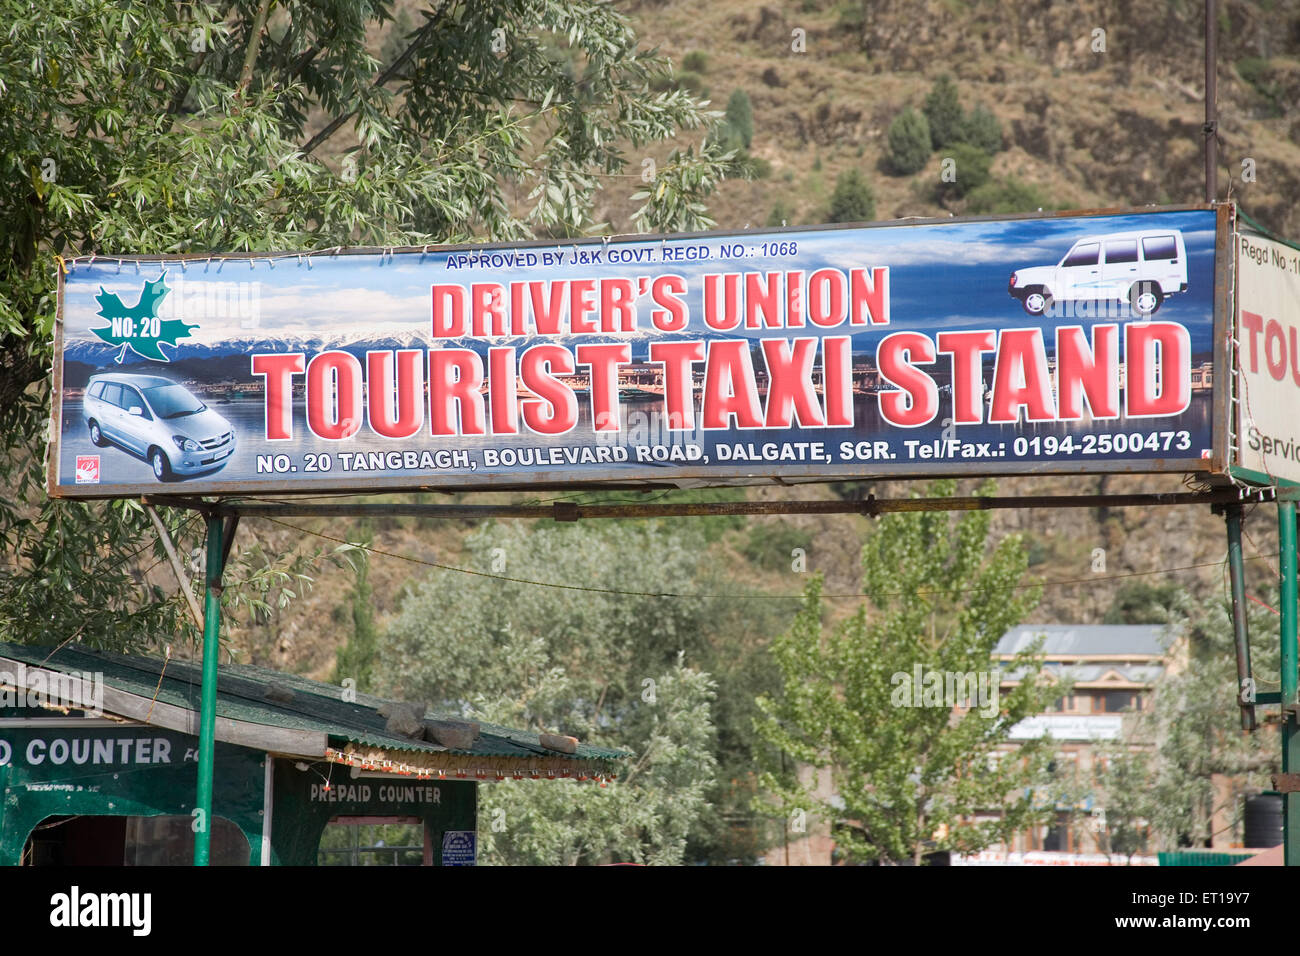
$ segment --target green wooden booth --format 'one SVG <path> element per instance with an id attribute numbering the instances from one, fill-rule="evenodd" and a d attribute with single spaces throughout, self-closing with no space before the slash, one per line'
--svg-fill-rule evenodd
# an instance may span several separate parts
<path id="1" fill-rule="evenodd" d="M 402 858 L 430 865 L 473 865 L 477 854 L 477 788 L 482 782 L 571 780 L 598 786 L 614 781 L 625 752 L 438 714 L 299 677 L 240 664 L 219 668 L 213 807 L 209 826 L 213 863 L 236 865 L 315 865 L 322 857 L 356 861 L 361 851 L 321 850 L 330 825 L 346 827 L 399 826 L 419 835 Z M 192 862 L 195 831 L 204 824 L 196 804 L 201 667 L 198 663 L 112 654 L 71 646 L 58 648 L 0 643 L 0 865 L 172 865 Z"/>

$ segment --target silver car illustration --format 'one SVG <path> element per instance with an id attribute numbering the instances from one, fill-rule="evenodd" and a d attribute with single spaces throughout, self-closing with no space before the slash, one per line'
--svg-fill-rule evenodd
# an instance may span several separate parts
<path id="1" fill-rule="evenodd" d="M 184 387 L 160 376 L 112 373 L 93 376 L 87 384 L 83 410 L 92 443 L 100 447 L 113 443 L 147 460 L 157 480 L 168 481 L 176 477 L 203 473 L 221 468 L 235 451 L 236 432 L 225 418 L 208 407 Z"/>

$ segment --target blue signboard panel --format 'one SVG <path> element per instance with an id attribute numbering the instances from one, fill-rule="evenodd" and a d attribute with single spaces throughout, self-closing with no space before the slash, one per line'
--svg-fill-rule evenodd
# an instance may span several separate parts
<path id="1" fill-rule="evenodd" d="M 85 258 L 72 261 L 61 285 L 50 492 L 62 496 L 535 486 L 611 482 L 716 483 L 926 475 L 1218 470 L 1222 463 L 1216 394 L 1223 286 L 1224 211 L 1187 208 L 1129 213 L 915 223 L 588 242 L 213 258 Z"/>
<path id="2" fill-rule="evenodd" d="M 443 866 L 476 866 L 476 831 L 445 831 L 443 835 L 441 860 Z"/>

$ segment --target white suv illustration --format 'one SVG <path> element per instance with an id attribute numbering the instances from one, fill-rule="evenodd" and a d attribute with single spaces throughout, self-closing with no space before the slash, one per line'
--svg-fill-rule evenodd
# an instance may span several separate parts
<path id="1" fill-rule="evenodd" d="M 1150 229 L 1079 238 L 1058 264 L 1020 269 L 1011 274 L 1008 290 L 1030 315 L 1041 315 L 1057 300 L 1127 301 L 1136 315 L 1147 317 L 1157 311 L 1166 296 L 1187 290 L 1187 260 L 1183 237 L 1179 230 Z"/>
<path id="2" fill-rule="evenodd" d="M 83 409 L 92 444 L 102 447 L 111 442 L 148 460 L 157 479 L 165 482 L 179 475 L 193 475 L 222 468 L 234 451 L 236 443 L 235 431 L 226 419 L 208 407 L 185 388 L 161 376 L 111 373 L 92 377 L 87 386 Z"/>

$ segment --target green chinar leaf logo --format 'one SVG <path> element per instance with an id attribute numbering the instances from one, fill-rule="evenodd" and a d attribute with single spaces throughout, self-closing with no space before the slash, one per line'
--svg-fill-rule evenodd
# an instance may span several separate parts
<path id="1" fill-rule="evenodd" d="M 163 362 L 171 361 L 159 347 L 164 343 L 176 348 L 179 339 L 189 337 L 191 329 L 199 328 L 198 324 L 190 325 L 179 319 L 164 320 L 157 316 L 158 306 L 170 290 L 165 283 L 165 269 L 156 280 L 144 282 L 138 302 L 134 307 L 126 307 L 117 294 L 108 292 L 101 286 L 96 299 L 100 306 L 99 315 L 109 321 L 109 326 L 90 329 L 102 340 L 110 345 L 122 347 L 115 360 L 119 364 L 123 363 L 128 348 L 144 359 Z"/>

